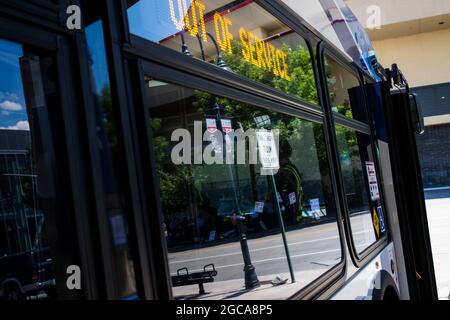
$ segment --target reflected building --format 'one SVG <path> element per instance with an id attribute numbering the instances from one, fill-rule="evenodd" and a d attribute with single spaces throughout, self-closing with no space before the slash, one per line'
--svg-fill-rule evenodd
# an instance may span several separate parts
<path id="1" fill-rule="evenodd" d="M 37 239 L 36 235 L 43 221 L 43 216 L 41 211 L 37 207 L 35 193 L 35 177 L 31 170 L 30 139 L 30 132 L 22 130 L 0 130 L 0 193 L 1 197 L 0 208 L 0 255 L 5 256 L 30 251 L 34 248 Z"/>

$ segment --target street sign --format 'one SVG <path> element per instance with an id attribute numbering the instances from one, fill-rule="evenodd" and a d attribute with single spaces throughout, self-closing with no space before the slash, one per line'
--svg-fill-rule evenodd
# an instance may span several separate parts
<path id="1" fill-rule="evenodd" d="M 379 190 L 378 186 L 376 173 L 375 168 L 375 166 L 373 162 L 368 162 L 367 160 L 366 164 L 366 168 L 368 177 L 369 187 L 372 202 L 377 200 L 380 199 Z"/>
<path id="2" fill-rule="evenodd" d="M 315 199 L 310 199 L 310 201 L 311 211 L 318 212 L 320 211 L 320 202 L 318 198 L 313 198 Z"/>
<path id="3" fill-rule="evenodd" d="M 375 208 L 373 208 L 373 222 L 374 228 L 376 232 L 377 239 L 379 238 L 380 234 L 380 223 L 377 212 Z"/>
<path id="4" fill-rule="evenodd" d="M 230 119 L 221 119 L 221 121 L 222 131 L 227 134 L 233 131 L 232 124 L 232 123 Z"/>
<path id="5" fill-rule="evenodd" d="M 381 232 L 385 232 L 385 226 L 383 214 L 381 205 L 377 208 L 378 214 L 380 225 Z"/>
<path id="6" fill-rule="evenodd" d="M 213 133 L 217 131 L 217 123 L 215 118 L 206 118 L 206 122 L 207 130 L 208 132 Z"/>
<path id="7" fill-rule="evenodd" d="M 264 202 L 255 202 L 255 210 L 253 210 L 257 213 L 262 213 L 264 209 Z"/>
<path id="8" fill-rule="evenodd" d="M 263 169 L 270 170 L 278 170 L 280 166 L 279 163 L 278 151 L 276 145 L 274 136 L 272 130 L 258 130 L 256 133 L 257 140 L 259 153 L 259 156 Z"/>

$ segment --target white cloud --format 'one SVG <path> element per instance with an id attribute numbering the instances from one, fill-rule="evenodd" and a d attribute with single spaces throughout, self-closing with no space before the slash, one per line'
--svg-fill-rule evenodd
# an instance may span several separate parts
<path id="1" fill-rule="evenodd" d="M 4 110 L 13 111 L 19 111 L 23 109 L 23 106 L 19 103 L 18 103 L 11 101 L 7 100 L 0 103 L 0 108 Z"/>
<path id="2" fill-rule="evenodd" d="M 14 126 L 4 127 L 0 127 L 0 129 L 5 130 L 16 130 L 29 131 L 30 129 L 29 122 L 27 121 L 18 121 Z"/>
<path id="3" fill-rule="evenodd" d="M 1 113 L 1 115 L 5 116 L 9 116 L 10 114 L 10 112 L 5 110 L 2 110 Z"/>

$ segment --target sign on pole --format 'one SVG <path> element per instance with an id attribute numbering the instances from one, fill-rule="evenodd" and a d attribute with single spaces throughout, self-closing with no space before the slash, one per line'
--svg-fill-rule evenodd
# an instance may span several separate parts
<path id="1" fill-rule="evenodd" d="M 272 130 L 261 130 L 256 130 L 256 136 L 258 145 L 259 155 L 260 160 L 263 168 L 267 171 L 277 171 L 280 167 L 279 163 L 278 150 L 276 144 L 275 138 Z M 273 173 L 268 174 L 274 174 Z"/>

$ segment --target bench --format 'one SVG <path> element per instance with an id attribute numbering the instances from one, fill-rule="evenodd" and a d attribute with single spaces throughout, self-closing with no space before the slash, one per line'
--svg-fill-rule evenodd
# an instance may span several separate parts
<path id="1" fill-rule="evenodd" d="M 172 277 L 172 283 L 173 287 L 192 285 L 197 284 L 199 287 L 199 294 L 205 294 L 204 283 L 214 282 L 214 277 L 217 276 L 217 272 L 215 268 L 214 264 L 205 265 L 202 272 L 189 273 L 188 268 L 185 267 L 177 270 L 177 275 Z"/>

